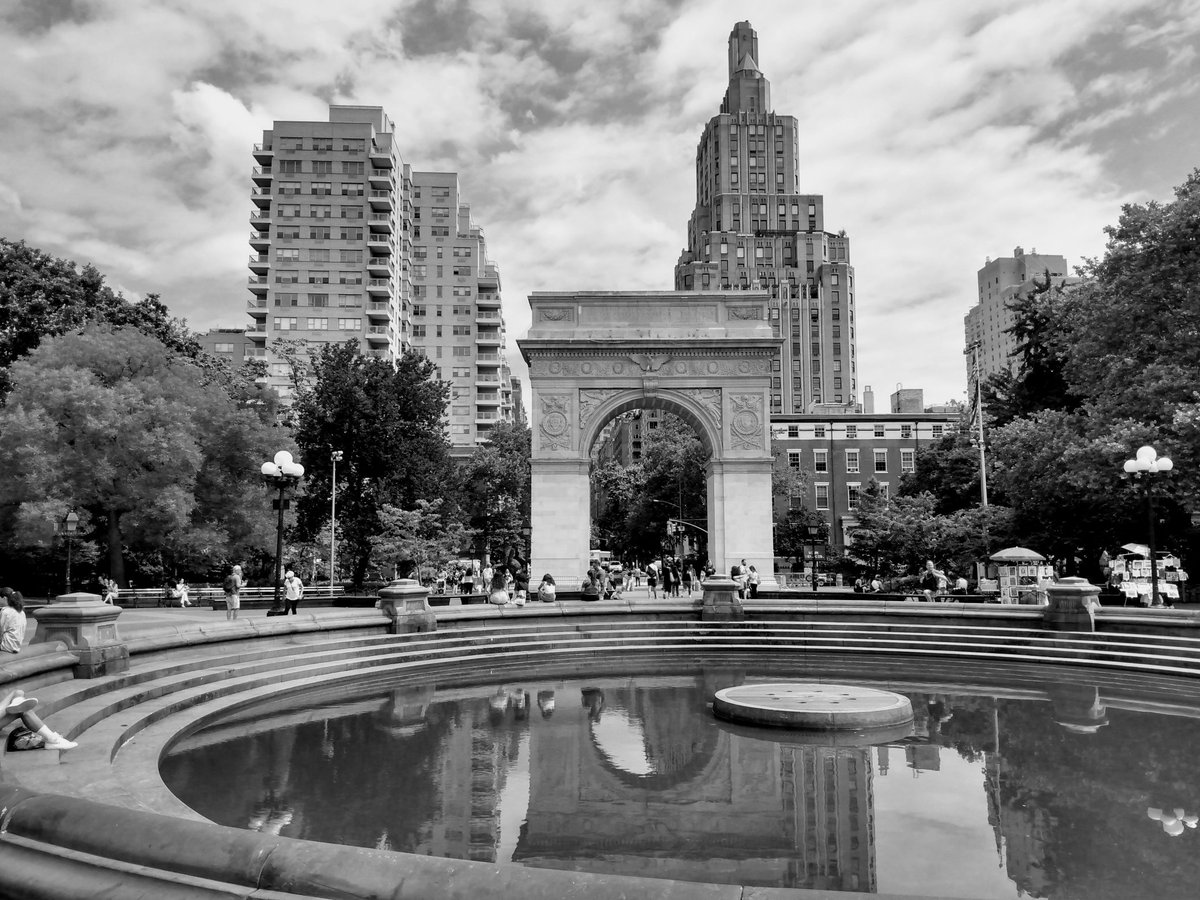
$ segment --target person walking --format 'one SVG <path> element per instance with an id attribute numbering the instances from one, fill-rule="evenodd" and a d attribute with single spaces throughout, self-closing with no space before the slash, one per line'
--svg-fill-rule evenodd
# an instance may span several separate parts
<path id="1" fill-rule="evenodd" d="M 240 607 L 240 592 L 243 585 L 242 569 L 241 565 L 234 565 L 224 581 L 223 587 L 225 595 L 227 620 L 237 620 Z"/>
<path id="2" fill-rule="evenodd" d="M 685 564 L 681 575 L 683 587 L 688 597 L 691 596 L 695 577 L 692 564 Z"/>
<path id="3" fill-rule="evenodd" d="M 647 570 L 647 579 L 648 591 L 651 598 L 656 599 L 658 598 L 657 590 L 658 578 L 657 564 L 652 561 Z"/>
<path id="4" fill-rule="evenodd" d="M 301 579 L 290 569 L 286 572 L 284 581 L 285 597 L 285 614 L 289 613 L 298 616 L 298 605 L 303 596 L 304 588 Z"/>

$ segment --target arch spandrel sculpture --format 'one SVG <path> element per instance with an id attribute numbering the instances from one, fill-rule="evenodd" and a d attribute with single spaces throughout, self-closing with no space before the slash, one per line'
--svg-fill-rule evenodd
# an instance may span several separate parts
<path id="1" fill-rule="evenodd" d="M 769 406 L 771 366 L 781 342 L 772 333 L 766 292 L 576 292 L 531 294 L 532 325 L 526 337 L 517 342 L 530 370 L 532 446 L 531 568 L 536 572 L 551 572 L 561 584 L 577 584 L 586 570 L 590 546 L 589 453 L 601 429 L 618 414 L 637 408 L 653 408 L 673 413 L 693 426 L 710 455 L 707 471 L 709 554 L 714 566 L 723 571 L 744 558 L 760 572 L 764 583 L 773 582 Z"/>

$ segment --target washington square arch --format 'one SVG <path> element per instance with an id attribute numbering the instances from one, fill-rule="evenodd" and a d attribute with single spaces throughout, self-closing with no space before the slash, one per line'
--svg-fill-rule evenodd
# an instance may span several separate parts
<path id="1" fill-rule="evenodd" d="M 768 412 L 771 362 L 780 346 L 768 319 L 766 292 L 538 292 L 529 296 L 533 322 L 527 336 L 517 342 L 530 369 L 532 447 L 531 570 L 552 573 L 560 584 L 577 583 L 587 569 L 590 549 L 589 453 L 600 432 L 614 417 L 633 409 L 657 409 L 674 414 L 692 426 L 709 455 L 706 472 L 709 558 L 720 573 L 744 559 L 762 573 L 764 583 L 773 582 L 772 503 L 772 460 Z"/>

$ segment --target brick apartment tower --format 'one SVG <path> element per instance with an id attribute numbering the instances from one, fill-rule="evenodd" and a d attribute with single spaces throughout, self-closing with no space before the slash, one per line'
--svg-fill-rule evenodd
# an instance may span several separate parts
<path id="1" fill-rule="evenodd" d="M 414 173 L 398 154 L 393 123 L 380 107 L 329 106 L 329 122 L 276 121 L 254 150 L 251 231 L 248 355 L 268 361 L 267 383 L 287 398 L 291 392 L 288 366 L 272 352 L 274 339 L 302 340 L 309 346 L 356 339 L 364 353 L 393 361 L 409 348 L 429 356 L 452 387 L 453 397 L 447 416 L 453 446 L 472 449 L 497 421 L 512 420 L 511 388 L 504 356 L 498 268 L 487 260 L 483 232 L 470 221 L 470 208 L 460 201 L 457 176 L 452 173 Z"/>
<path id="2" fill-rule="evenodd" d="M 688 243 L 675 268 L 676 290 L 763 289 L 770 293 L 770 314 L 778 336 L 784 340 L 781 356 L 774 362 L 771 414 L 805 413 L 817 406 L 854 406 L 857 394 L 854 270 L 850 263 L 850 242 L 844 231 L 825 231 L 822 195 L 798 193 L 800 132 L 796 118 L 773 112 L 769 83 L 758 68 L 758 38 L 748 22 L 738 22 L 729 37 L 729 85 L 719 113 L 707 123 L 696 153 L 697 202 L 688 224 Z"/>

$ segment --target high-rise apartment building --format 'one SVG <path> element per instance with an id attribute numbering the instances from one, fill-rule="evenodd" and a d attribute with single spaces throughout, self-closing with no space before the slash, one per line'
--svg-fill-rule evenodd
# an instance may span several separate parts
<path id="1" fill-rule="evenodd" d="M 471 221 L 470 208 L 461 201 L 456 173 L 413 172 L 400 156 L 393 123 L 380 107 L 330 106 L 328 122 L 276 121 L 254 150 L 250 276 L 248 354 L 268 361 L 267 383 L 287 398 L 291 392 L 289 365 L 272 349 L 277 338 L 301 341 L 308 350 L 323 343 L 357 340 L 364 353 L 393 361 L 409 348 L 427 355 L 453 387 L 447 422 L 453 446 L 468 449 L 487 439 L 490 427 L 513 418 L 513 400 L 503 352 L 504 337 L 498 268 L 488 260 L 482 230 Z"/>
<path id="2" fill-rule="evenodd" d="M 453 445 L 466 448 L 487 440 L 490 431 L 497 423 L 514 420 L 511 379 L 504 355 L 505 330 L 501 309 L 499 268 L 488 259 L 484 231 L 471 221 L 470 207 L 462 200 L 456 173 L 413 172 L 413 263 L 412 342 L 438 366 L 442 378 L 452 383 L 448 425 Z"/>
<path id="3" fill-rule="evenodd" d="M 1036 282 L 1044 283 L 1047 273 L 1053 286 L 1077 283 L 1079 278 L 1067 276 L 1067 261 L 1062 255 L 1027 253 L 1019 246 L 1014 249 L 1013 256 L 987 260 L 977 274 L 978 286 L 978 302 L 964 317 L 967 377 L 973 387 L 976 367 L 983 380 L 1004 370 L 1015 371 L 1017 360 L 1012 354 L 1017 350 L 1016 338 L 1007 331 L 1015 323 L 1015 316 L 1009 306 L 1014 300 L 1034 290 Z"/>
<path id="4" fill-rule="evenodd" d="M 844 231 L 826 232 L 822 195 L 799 193 L 799 151 L 802 134 L 797 118 L 774 113 L 769 83 L 758 67 L 758 38 L 748 22 L 737 23 L 729 37 L 729 85 L 719 113 L 706 126 L 696 153 L 697 201 L 688 225 L 688 243 L 675 268 L 676 290 L 766 289 L 770 294 L 770 316 L 783 345 L 772 376 L 771 413 L 778 414 L 805 413 L 817 405 L 854 405 L 857 393 L 854 268 L 850 265 L 850 242 Z"/>
<path id="5" fill-rule="evenodd" d="M 393 360 L 408 347 L 407 318 L 409 287 L 411 174 L 394 144 L 394 125 L 380 107 L 330 106 L 328 122 L 276 121 L 253 151 L 258 164 L 253 170 L 250 271 L 250 338 L 255 344 L 255 353 L 268 359 L 268 383 L 286 397 L 290 395 L 288 366 L 269 350 L 276 338 L 303 340 L 310 349 L 316 344 L 357 339 L 365 353 Z"/>

